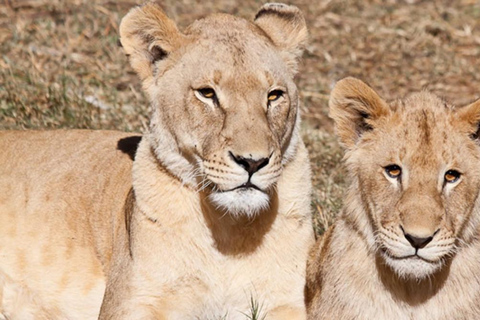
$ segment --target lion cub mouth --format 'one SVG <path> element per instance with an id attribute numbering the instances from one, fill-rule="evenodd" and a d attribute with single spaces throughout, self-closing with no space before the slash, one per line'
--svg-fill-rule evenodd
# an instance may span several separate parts
<path id="1" fill-rule="evenodd" d="M 445 261 L 446 256 L 439 257 L 436 259 L 430 259 L 422 255 L 422 253 L 417 251 L 411 254 L 399 256 L 395 255 L 386 248 L 381 248 L 380 252 L 387 265 L 401 277 L 406 278 L 411 278 L 422 279 L 432 274 L 441 269 Z"/>

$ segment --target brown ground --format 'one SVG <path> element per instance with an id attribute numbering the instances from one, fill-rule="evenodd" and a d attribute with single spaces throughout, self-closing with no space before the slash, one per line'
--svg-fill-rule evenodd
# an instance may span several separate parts
<path id="1" fill-rule="evenodd" d="M 384 97 L 389 99 L 427 88 L 459 106 L 480 97 L 480 0 L 399 1 L 391 0 L 323 0 L 315 1 L 299 0 L 289 2 L 300 7 L 305 13 L 311 36 L 298 79 L 303 101 L 304 136 L 310 150 L 314 176 L 315 194 L 313 203 L 318 232 L 322 232 L 340 208 L 345 184 L 345 172 L 341 164 L 342 152 L 333 133 L 332 124 L 327 115 L 328 95 L 334 83 L 345 76 L 356 76 L 368 82 Z M 0 128 L 85 128 L 131 130 L 142 130 L 147 123 L 148 107 L 140 86 L 117 42 L 119 19 L 138 1 L 128 0 L 113 1 L 101 0 L 0 0 Z M 235 1 L 164 0 L 158 2 L 180 26 L 184 27 L 197 18 L 219 11 L 231 13 L 251 19 L 263 2 L 253 0 Z"/>

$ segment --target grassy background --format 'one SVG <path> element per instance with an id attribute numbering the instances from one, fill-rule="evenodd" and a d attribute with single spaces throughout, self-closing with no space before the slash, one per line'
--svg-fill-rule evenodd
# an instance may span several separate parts
<path id="1" fill-rule="evenodd" d="M 288 2 L 301 8 L 305 14 L 310 31 L 310 43 L 306 50 L 297 81 L 301 91 L 304 137 L 309 149 L 313 168 L 315 189 L 313 204 L 317 231 L 321 233 L 330 223 L 341 206 L 346 174 L 341 162 L 343 152 L 334 136 L 332 123 L 328 118 L 328 95 L 335 82 L 346 76 L 356 76 L 368 82 L 385 98 L 389 99 L 427 88 L 460 106 L 480 96 L 480 0 L 397 1 L 393 0 L 297 0 Z M 142 131 L 148 120 L 148 105 L 139 83 L 122 51 L 117 45 L 119 21 L 129 8 L 141 2 L 132 0 L 0 0 L 0 129 L 55 128 L 85 128 Z M 213 12 L 225 12 L 251 19 L 263 2 L 252 0 L 235 1 L 163 0 L 158 2 L 182 29 L 194 20 Z"/>

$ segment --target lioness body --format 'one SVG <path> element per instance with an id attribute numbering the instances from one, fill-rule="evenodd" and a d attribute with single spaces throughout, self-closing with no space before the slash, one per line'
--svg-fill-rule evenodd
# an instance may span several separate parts
<path id="1" fill-rule="evenodd" d="M 225 316 L 229 319 L 244 319 L 251 307 L 251 298 L 258 302 L 272 319 L 287 319 L 300 317 L 304 304 L 303 293 L 305 259 L 311 239 L 310 229 L 311 225 L 302 214 L 303 207 L 308 205 L 308 197 L 297 192 L 308 177 L 302 169 L 308 160 L 306 152 L 284 170 L 285 177 L 277 182 L 278 193 L 285 196 L 275 199 L 274 210 L 256 218 L 233 219 L 213 210 L 209 211 L 205 196 L 187 188 L 181 188 L 181 183 L 172 179 L 166 172 L 157 171 L 153 176 L 149 166 L 157 166 L 148 145 L 143 143 L 139 148 L 135 161 L 134 177 L 142 182 L 142 186 L 133 185 L 137 191 L 145 184 L 159 191 L 154 202 L 137 195 L 137 201 L 144 206 L 154 205 L 162 208 L 162 212 L 154 217 L 146 217 L 138 207 L 134 208 L 130 229 L 135 236 L 135 242 L 131 243 L 131 250 L 136 253 L 134 261 L 122 259 L 117 267 L 128 272 L 122 271 L 122 278 L 129 279 L 128 293 L 121 297 L 122 306 L 117 313 L 127 319 L 141 315 L 155 314 L 157 318 L 174 319 L 214 319 Z M 110 303 L 103 306 L 110 309 Z M 150 246 L 143 246 L 147 241 Z M 279 243 L 286 244 L 279 247 Z M 158 294 L 160 287 L 162 294 Z"/>
<path id="2" fill-rule="evenodd" d="M 298 95 L 293 79 L 297 60 L 306 37 L 305 21 L 297 8 L 279 4 L 265 4 L 252 22 L 226 15 L 214 15 L 197 21 L 182 34 L 155 4 L 150 3 L 134 9 L 123 19 L 120 28 L 121 42 L 151 101 L 153 110 L 149 129 L 133 152 L 124 148 L 139 138 L 128 138 L 127 134 L 108 132 L 63 131 L 48 133 L 2 133 L 2 182 L 8 200 L 0 202 L 0 225 L 6 230 L 0 237 L 1 258 L 0 263 L 0 282 L 4 292 L 0 309 L 7 319 L 59 319 L 244 319 L 258 309 L 256 316 L 274 319 L 305 319 L 304 292 L 306 260 L 313 233 L 310 218 L 310 173 L 307 153 L 299 134 Z"/>
<path id="3" fill-rule="evenodd" d="M 123 208 L 126 197 L 131 187 L 131 172 L 132 160 L 117 147 L 118 141 L 133 134 L 108 131 L 10 131 L 0 133 L 0 195 L 0 279 L 5 281 L 0 288 L 0 311 L 9 319 L 27 319 L 32 318 L 49 319 L 54 315 L 59 318 L 80 319 L 94 319 L 98 314 L 105 288 L 105 275 L 109 269 L 116 227 L 124 220 Z M 22 312 L 30 317 L 22 317 Z"/>
<path id="4" fill-rule="evenodd" d="M 352 181 L 348 190 L 344 208 L 338 219 L 312 251 L 307 270 L 307 299 L 310 319 L 439 319 L 480 319 L 480 196 L 480 150 L 478 138 L 478 125 L 480 118 L 480 102 L 461 108 L 454 108 L 429 92 L 412 94 L 404 99 L 386 103 L 370 88 L 359 80 L 348 78 L 338 83 L 331 94 L 330 111 L 342 142 L 347 148 L 346 161 Z"/>

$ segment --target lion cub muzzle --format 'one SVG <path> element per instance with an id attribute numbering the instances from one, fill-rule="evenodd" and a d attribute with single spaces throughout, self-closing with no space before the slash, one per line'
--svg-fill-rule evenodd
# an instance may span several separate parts
<path id="1" fill-rule="evenodd" d="M 406 192 L 400 201 L 398 207 L 400 222 L 400 228 L 405 238 L 411 246 L 416 250 L 416 254 L 419 249 L 423 249 L 433 240 L 435 236 L 440 230 L 440 225 L 444 211 L 440 201 L 437 201 L 435 194 L 429 195 L 420 195 L 415 192 Z"/>
<path id="2" fill-rule="evenodd" d="M 454 242 L 450 231 L 451 227 L 445 218 L 445 209 L 437 192 L 432 188 L 429 193 L 421 194 L 415 187 L 410 190 L 406 190 L 389 216 L 385 221 L 381 221 L 378 240 L 381 247 L 381 251 L 388 265 L 402 275 L 411 275 L 417 277 L 422 277 L 432 273 L 443 265 L 445 259 L 454 249 Z"/>

